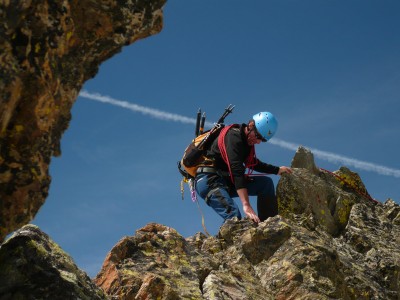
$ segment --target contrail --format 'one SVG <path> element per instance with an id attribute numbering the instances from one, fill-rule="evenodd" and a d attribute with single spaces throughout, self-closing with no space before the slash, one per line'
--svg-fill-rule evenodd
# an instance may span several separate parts
<path id="1" fill-rule="evenodd" d="M 196 119 L 187 117 L 177 114 L 170 113 L 163 111 L 147 107 L 142 106 L 125 101 L 114 99 L 108 96 L 101 95 L 97 93 L 90 93 L 86 91 L 82 91 L 78 94 L 81 97 L 101 102 L 106 103 L 128 109 L 134 112 L 138 112 L 147 115 L 151 116 L 158 119 L 169 121 L 179 122 L 189 124 L 196 125 Z M 209 127 L 213 126 L 213 123 L 207 122 L 204 124 Z"/>
<path id="2" fill-rule="evenodd" d="M 387 167 L 368 162 L 362 161 L 333 153 L 319 150 L 314 148 L 307 147 L 303 146 L 309 149 L 315 157 L 337 164 L 338 163 L 342 163 L 347 166 L 352 166 L 358 169 L 362 170 L 375 172 L 382 175 L 392 176 L 400 178 L 400 170 Z M 269 143 L 291 150 L 296 151 L 299 145 L 274 138 L 269 141 Z"/>
<path id="3" fill-rule="evenodd" d="M 86 91 L 81 91 L 79 94 L 80 97 L 105 103 L 131 110 L 131 111 L 140 113 L 151 116 L 158 119 L 169 121 L 179 122 L 187 124 L 196 124 L 196 119 L 151 108 L 142 106 L 125 101 L 119 100 L 106 96 L 95 93 L 90 93 Z M 314 156 L 332 163 L 341 163 L 347 166 L 352 166 L 358 169 L 362 170 L 375 172 L 382 175 L 392 176 L 400 178 L 400 170 L 387 167 L 368 162 L 362 161 L 333 153 L 327 152 L 312 148 L 306 146 L 314 155 Z M 268 143 L 290 150 L 296 151 L 300 145 L 288 142 L 275 138 Z M 214 124 L 210 122 L 206 122 L 205 126 L 210 127 Z"/>

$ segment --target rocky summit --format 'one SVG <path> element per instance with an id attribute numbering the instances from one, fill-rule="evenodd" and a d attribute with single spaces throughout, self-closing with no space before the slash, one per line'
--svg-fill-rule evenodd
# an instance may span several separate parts
<path id="1" fill-rule="evenodd" d="M 152 223 L 136 231 L 134 236 L 123 237 L 108 254 L 100 271 L 92 282 L 55 243 L 35 226 L 28 225 L 19 230 L 0 247 L 0 299 L 226 299 L 400 299 L 400 206 L 390 199 L 383 203 L 372 199 L 357 173 L 343 167 L 334 173 L 316 168 L 311 151 L 300 147 L 291 163 L 295 173 L 282 175 L 277 187 L 280 214 L 257 225 L 249 219 L 233 219 L 225 222 L 215 237 L 199 233 L 186 239 L 172 228 L 160 224 Z"/>
<path id="2" fill-rule="evenodd" d="M 95 281 L 112 299 L 400 299 L 400 207 L 391 199 L 384 204 L 374 201 L 368 194 L 358 175 L 345 167 L 334 173 L 328 173 L 317 168 L 314 163 L 312 153 L 300 147 L 293 160 L 294 174 L 282 176 L 277 188 L 281 214 L 257 225 L 248 219 L 226 221 L 217 235 L 208 237 L 200 233 L 186 239 L 173 229 L 159 224 L 150 224 L 138 230 L 134 236 L 121 239 L 108 255 Z"/>

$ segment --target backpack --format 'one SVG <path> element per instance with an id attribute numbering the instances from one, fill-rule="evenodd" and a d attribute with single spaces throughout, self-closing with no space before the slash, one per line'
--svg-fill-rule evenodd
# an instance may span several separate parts
<path id="1" fill-rule="evenodd" d="M 197 169 L 202 166 L 212 166 L 213 164 L 212 160 L 208 159 L 205 155 L 206 152 L 212 143 L 218 136 L 221 130 L 224 126 L 223 122 L 226 116 L 233 111 L 234 106 L 230 105 L 225 109 L 224 114 L 220 118 L 214 125 L 211 129 L 203 133 L 198 131 L 200 119 L 198 114 L 197 122 L 196 127 L 196 136 L 186 148 L 183 155 L 181 160 L 178 163 L 178 169 L 182 176 L 184 181 L 187 182 L 195 178 Z M 202 122 L 204 125 L 204 116 Z"/>
<path id="2" fill-rule="evenodd" d="M 185 150 L 181 160 L 178 163 L 178 168 L 181 174 L 187 179 L 192 179 L 196 176 L 196 172 L 199 167 L 204 166 L 213 166 L 213 161 L 205 156 L 206 151 L 207 151 L 212 143 L 218 136 L 221 130 L 225 125 L 221 124 L 213 130 L 207 131 L 193 139 L 191 143 L 187 147 Z"/>

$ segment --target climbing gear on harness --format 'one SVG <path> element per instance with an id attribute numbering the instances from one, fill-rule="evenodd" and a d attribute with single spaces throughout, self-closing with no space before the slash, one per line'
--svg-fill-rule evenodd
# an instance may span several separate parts
<path id="1" fill-rule="evenodd" d="M 205 225 L 205 220 L 204 215 L 202 211 L 199 203 L 198 200 L 195 188 L 195 180 L 193 179 L 189 179 L 183 178 L 181 182 L 181 188 L 182 200 L 184 200 L 184 183 L 186 183 L 189 185 L 191 196 L 192 201 L 196 203 L 198 209 L 202 219 L 202 226 L 204 231 L 207 236 L 211 236 L 208 232 Z"/>
<path id="2" fill-rule="evenodd" d="M 277 131 L 278 123 L 276 119 L 272 113 L 268 112 L 261 112 L 257 114 L 256 113 L 253 117 L 254 122 L 255 120 L 255 126 L 257 130 L 258 133 L 264 138 L 263 142 L 265 142 L 271 139 Z"/>

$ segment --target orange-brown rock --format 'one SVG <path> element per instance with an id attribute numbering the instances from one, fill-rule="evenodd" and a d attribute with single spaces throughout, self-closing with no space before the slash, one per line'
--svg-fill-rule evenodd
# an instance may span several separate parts
<path id="1" fill-rule="evenodd" d="M 280 210 L 280 214 L 257 225 L 249 219 L 239 220 L 232 219 L 225 222 L 216 236 L 207 237 L 201 234 L 185 239 L 173 229 L 159 224 L 149 224 L 136 232 L 134 236 L 123 238 L 109 253 L 95 281 L 112 299 L 248 299 L 256 300 L 281 299 L 400 299 L 400 251 L 398 246 L 400 239 L 400 207 L 392 199 L 382 203 L 371 200 L 359 175 L 343 167 L 333 174 L 320 171 L 315 165 L 312 153 L 301 148 L 297 152 L 292 164 L 294 174 L 282 176 L 277 187 Z M 341 184 L 345 177 L 347 185 Z"/>
<path id="2" fill-rule="evenodd" d="M 63 133 L 67 128 L 71 117 L 70 110 L 84 82 L 95 75 L 101 63 L 120 51 L 123 46 L 156 33 L 162 29 L 162 10 L 165 0 L 134 0 L 130 1 L 112 0 L 91 1 L 87 0 L 57 1 L 39 0 L 27 1 L 0 1 L 0 176 L 0 242 L 9 233 L 30 221 L 44 202 L 48 193 L 50 178 L 48 169 L 51 158 L 60 154 L 60 140 Z"/>

